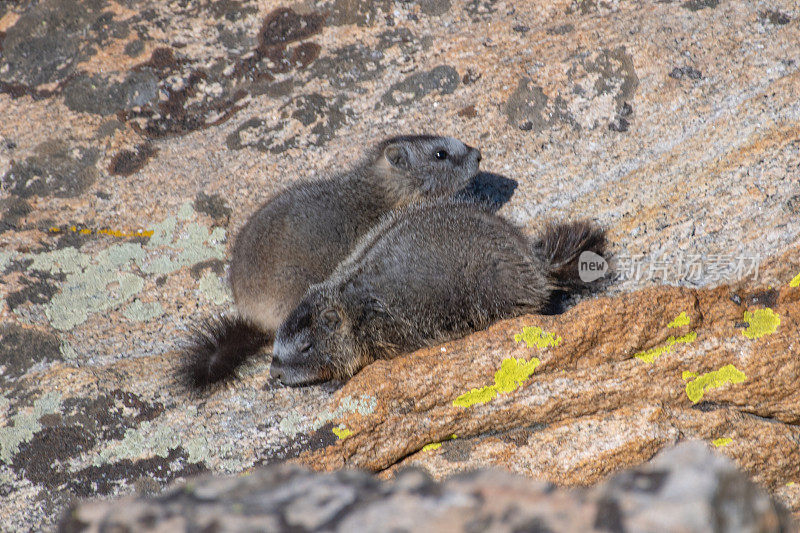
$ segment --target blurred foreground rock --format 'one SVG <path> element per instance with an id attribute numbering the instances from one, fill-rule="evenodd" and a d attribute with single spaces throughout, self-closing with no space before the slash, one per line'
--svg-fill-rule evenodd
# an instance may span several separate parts
<path id="1" fill-rule="evenodd" d="M 787 511 L 737 470 L 736 465 L 700 442 L 688 442 L 661 453 L 651 462 L 622 472 L 591 489 L 568 490 L 494 470 L 470 472 L 438 483 L 419 470 L 404 470 L 387 483 L 357 470 L 318 475 L 290 465 L 278 465 L 257 470 L 238 477 L 193 479 L 154 498 L 128 498 L 112 502 L 84 503 L 70 510 L 60 523 L 59 532 L 139 531 L 144 532 L 167 531 L 338 531 L 342 532 L 425 531 L 560 532 L 595 531 L 759 533 L 797 531 Z"/>

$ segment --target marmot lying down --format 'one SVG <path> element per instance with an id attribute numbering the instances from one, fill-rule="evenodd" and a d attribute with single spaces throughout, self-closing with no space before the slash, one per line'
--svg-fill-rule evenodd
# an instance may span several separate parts
<path id="1" fill-rule="evenodd" d="M 578 274 L 578 258 L 584 250 L 602 254 L 605 243 L 604 231 L 586 221 L 547 226 L 537 241 L 531 242 L 515 225 L 472 204 L 444 202 L 412 206 L 390 214 L 364 237 L 326 280 L 311 287 L 302 300 L 278 329 L 274 343 L 271 375 L 287 385 L 301 385 L 332 379 L 346 379 L 371 362 L 439 343 L 485 328 L 496 320 L 541 311 L 554 290 L 575 290 L 585 287 Z"/>

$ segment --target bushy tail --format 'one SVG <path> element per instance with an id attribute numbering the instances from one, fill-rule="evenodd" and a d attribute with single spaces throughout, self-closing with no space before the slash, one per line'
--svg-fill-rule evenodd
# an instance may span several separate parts
<path id="1" fill-rule="evenodd" d="M 604 277 L 596 269 L 605 267 L 604 273 L 608 274 L 608 266 L 603 257 L 606 243 L 605 231 L 591 221 L 576 221 L 565 223 L 551 223 L 546 226 L 535 246 L 549 265 L 549 275 L 556 288 L 562 290 L 581 290 L 589 288 Z M 581 257 L 584 252 L 589 252 Z"/>
<path id="2" fill-rule="evenodd" d="M 226 317 L 220 316 L 206 319 L 193 329 L 191 337 L 183 350 L 183 357 L 177 372 L 177 378 L 188 389 L 195 392 L 204 392 L 216 385 L 223 385 L 238 378 L 238 369 L 254 357 L 265 346 L 271 342 L 273 334 L 262 330 L 249 321 L 240 317 Z"/>

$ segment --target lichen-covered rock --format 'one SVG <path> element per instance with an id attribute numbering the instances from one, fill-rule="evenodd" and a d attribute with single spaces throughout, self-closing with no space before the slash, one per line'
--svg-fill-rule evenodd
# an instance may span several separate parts
<path id="1" fill-rule="evenodd" d="M 800 436 L 800 394 L 794 385 L 800 373 L 796 347 L 800 291 L 791 287 L 755 292 L 724 286 L 713 289 L 651 288 L 619 297 L 583 302 L 560 316 L 529 316 L 507 321 L 464 339 L 398 359 L 368 366 L 333 396 L 345 398 L 373 394 L 377 408 L 367 415 L 353 413 L 337 420 L 350 434 L 337 446 L 304 453 L 299 460 L 315 468 L 360 467 L 390 473 L 407 464 L 421 465 L 438 477 L 479 466 L 497 466 L 564 485 L 590 485 L 616 469 L 644 461 L 664 446 L 687 437 L 712 441 L 756 479 L 788 498 L 793 508 L 799 503 L 793 488 L 800 469 L 800 455 L 793 451 Z"/>
<path id="2" fill-rule="evenodd" d="M 795 512 L 800 512 L 796 381 L 800 216 L 800 10 L 793 0 L 773 0 L 768 6 L 743 0 L 638 3 L 553 0 L 530 2 L 467 0 L 401 2 L 350 0 L 268 3 L 251 0 L 216 2 L 27 0 L 0 3 L 0 493 L 0 521 L 9 529 L 43 528 L 74 498 L 156 490 L 175 478 L 205 470 L 234 472 L 300 455 L 323 466 L 355 464 L 392 471 L 397 462 L 422 464 L 436 476 L 491 463 L 565 484 L 591 484 L 614 470 L 641 462 L 667 444 L 689 435 L 718 443 L 721 449 Z M 283 390 L 269 381 L 266 360 L 251 366 L 236 387 L 202 398 L 187 397 L 172 380 L 180 341 L 193 321 L 231 308 L 224 272 L 231 238 L 262 201 L 289 184 L 351 164 L 379 136 L 422 131 L 453 135 L 481 148 L 485 171 L 459 196 L 482 199 L 533 234 L 546 218 L 593 218 L 609 230 L 615 278 L 601 299 L 585 301 L 565 315 L 516 319 L 468 339 L 367 369 L 348 384 Z M 516 334 L 534 343 L 549 331 L 559 344 L 533 348 L 513 341 Z M 356 442 L 375 452 L 371 458 L 351 448 Z"/>
<path id="3" fill-rule="evenodd" d="M 364 532 L 395 530 L 412 531 L 599 531 L 768 532 L 791 531 L 794 527 L 787 511 L 738 470 L 733 463 L 700 442 L 688 442 L 659 454 L 652 462 L 622 472 L 591 489 L 566 490 L 494 470 L 471 472 L 438 484 L 419 470 L 402 470 L 391 482 L 380 481 L 360 471 L 342 471 L 332 474 L 315 474 L 286 464 L 259 469 L 237 478 L 198 478 L 171 489 L 156 498 L 129 498 L 114 502 L 84 503 L 69 510 L 60 522 L 59 531 L 193 531 L 210 529 L 228 531 L 276 530 Z"/>

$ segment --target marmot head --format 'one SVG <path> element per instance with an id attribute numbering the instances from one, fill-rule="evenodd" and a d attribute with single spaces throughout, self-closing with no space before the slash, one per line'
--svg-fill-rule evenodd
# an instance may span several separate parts
<path id="1" fill-rule="evenodd" d="M 369 362 L 367 352 L 357 341 L 356 326 L 350 318 L 351 312 L 344 303 L 339 290 L 318 285 L 311 287 L 302 301 L 290 314 L 276 332 L 270 374 L 286 385 L 294 386 L 305 385 L 335 379 L 346 379 Z"/>
<path id="2" fill-rule="evenodd" d="M 478 172 L 481 159 L 480 151 L 454 138 L 424 135 L 391 137 L 378 144 L 374 157 L 376 173 L 384 178 L 384 185 L 398 197 L 398 205 L 426 199 L 446 197 L 465 187 Z"/>

